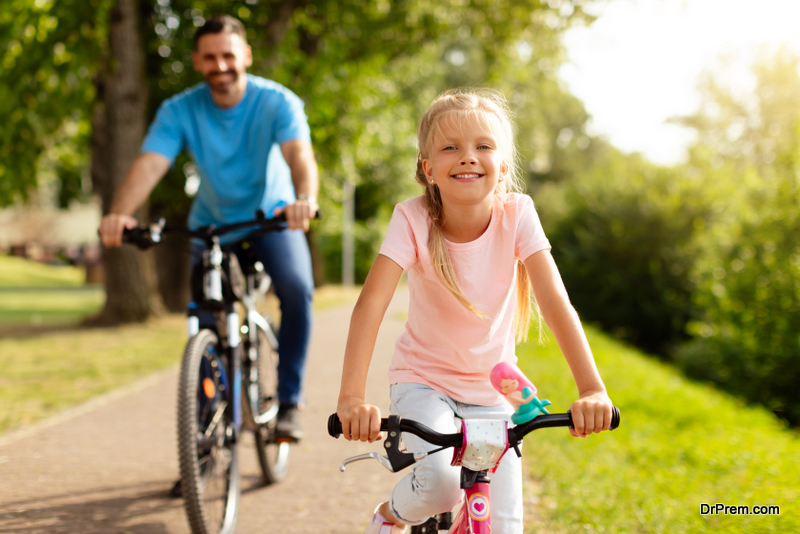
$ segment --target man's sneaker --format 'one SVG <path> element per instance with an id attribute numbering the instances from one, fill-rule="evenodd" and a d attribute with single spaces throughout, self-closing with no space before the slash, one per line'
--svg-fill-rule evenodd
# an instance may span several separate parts
<path id="1" fill-rule="evenodd" d="M 300 425 L 300 416 L 298 407 L 295 405 L 280 405 L 277 417 L 277 421 L 275 435 L 275 440 L 279 442 L 286 441 L 296 443 L 304 436 Z"/>

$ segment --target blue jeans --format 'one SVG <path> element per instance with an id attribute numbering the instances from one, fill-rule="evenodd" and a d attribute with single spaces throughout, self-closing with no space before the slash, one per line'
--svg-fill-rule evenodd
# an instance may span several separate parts
<path id="1" fill-rule="evenodd" d="M 300 230 L 285 230 L 244 239 L 251 243 L 256 259 L 261 262 L 273 281 L 274 290 L 280 302 L 281 316 L 281 326 L 279 330 L 278 401 L 282 404 L 296 405 L 302 401 L 302 390 L 308 346 L 310 339 L 313 313 L 312 306 L 314 285 L 310 254 L 304 232 Z M 192 241 L 192 266 L 201 261 L 204 244 L 196 239 Z M 229 246 L 242 263 L 246 262 L 240 243 Z M 208 320 L 201 316 L 201 324 L 207 324 Z"/>

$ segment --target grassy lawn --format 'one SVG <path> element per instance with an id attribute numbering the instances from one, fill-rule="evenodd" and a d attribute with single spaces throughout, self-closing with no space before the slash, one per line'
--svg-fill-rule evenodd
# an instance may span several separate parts
<path id="1" fill-rule="evenodd" d="M 7 256 L 0 256 L 0 335 L 12 333 L 19 327 L 69 326 L 78 324 L 82 318 L 99 310 L 104 302 L 103 287 L 84 285 L 85 274 L 82 269 L 69 266 L 50 266 L 19 258 Z"/>
<path id="2" fill-rule="evenodd" d="M 0 256 L 0 288 L 49 287 L 79 287 L 83 285 L 85 278 L 85 272 L 80 268 L 69 266 L 51 266 L 20 258 L 8 256 Z"/>
<path id="3" fill-rule="evenodd" d="M 183 317 L 176 315 L 155 320 L 145 324 L 131 325 L 118 328 L 63 331 L 28 337 L 0 339 L 0 403 L 4 408 L 0 413 L 0 432 L 30 423 L 145 376 L 156 370 L 177 364 L 185 341 Z"/>
<path id="4" fill-rule="evenodd" d="M 72 288 L 68 287 L 38 288 L 0 288 L 0 324 L 5 332 L 14 325 L 33 326 L 62 325 L 73 325 L 79 323 L 82 318 L 99 310 L 103 304 L 106 296 L 102 287 L 88 286 Z"/>
<path id="5" fill-rule="evenodd" d="M 559 429 L 543 429 L 526 439 L 525 459 L 540 489 L 538 515 L 525 523 L 536 530 L 557 532 L 800 532 L 800 516 L 796 507 L 800 497 L 800 437 L 765 410 L 748 406 L 707 386 L 688 381 L 675 371 L 589 328 L 588 332 L 598 366 L 615 404 L 621 408 L 622 424 L 618 430 L 580 440 Z M 541 398 L 551 399 L 554 411 L 566 411 L 577 395 L 572 375 L 554 340 L 541 347 L 534 342 L 517 349 L 521 367 L 537 386 Z M 701 503 L 735 505 L 780 505 L 781 516 L 737 515 L 700 515 Z"/>

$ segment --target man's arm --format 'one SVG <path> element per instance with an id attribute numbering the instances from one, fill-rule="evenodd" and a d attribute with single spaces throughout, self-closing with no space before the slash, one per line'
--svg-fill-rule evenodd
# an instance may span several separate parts
<path id="1" fill-rule="evenodd" d="M 140 154 L 131 166 L 115 194 L 113 198 L 109 214 L 103 217 L 100 224 L 99 233 L 104 246 L 112 247 L 121 245 L 123 229 L 132 228 L 138 224 L 133 215 L 145 202 L 153 189 L 169 169 L 171 162 L 161 154 L 147 152 Z"/>
<path id="2" fill-rule="evenodd" d="M 299 140 L 290 140 L 280 145 L 283 156 L 291 170 L 291 176 L 298 201 L 294 204 L 285 207 L 275 211 L 275 215 L 285 213 L 290 228 L 308 230 L 310 221 L 316 213 L 318 207 L 316 201 L 319 189 L 319 182 L 317 164 L 314 156 L 313 149 L 310 142 Z"/>

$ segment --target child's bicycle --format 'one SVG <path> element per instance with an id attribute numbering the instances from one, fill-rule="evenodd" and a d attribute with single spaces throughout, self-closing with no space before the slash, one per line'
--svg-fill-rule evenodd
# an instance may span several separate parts
<path id="1" fill-rule="evenodd" d="M 400 471 L 429 455 L 450 448 L 454 449 L 453 465 L 461 465 L 461 486 L 466 494 L 455 519 L 451 521 L 451 513 L 447 512 L 431 518 L 425 523 L 411 528 L 411 534 L 437 534 L 442 531 L 452 534 L 491 534 L 490 508 L 489 471 L 498 465 L 504 453 L 511 447 L 521 457 L 519 445 L 527 434 L 540 428 L 557 427 L 573 427 L 571 413 L 560 414 L 542 414 L 527 422 L 507 429 L 507 422 L 471 420 L 462 420 L 462 432 L 453 434 L 441 434 L 415 421 L 392 416 L 381 420 L 381 432 L 388 432 L 384 445 L 388 456 L 383 456 L 375 452 L 346 459 L 339 468 L 342 472 L 349 463 L 372 458 L 392 472 Z M 400 450 L 400 436 L 402 432 L 411 433 L 439 447 L 431 452 L 414 454 Z M 328 433 L 337 439 L 343 431 L 337 415 L 333 413 L 328 420 Z M 621 421 L 618 407 L 613 407 L 613 416 L 610 430 L 616 429 Z M 470 452 L 479 450 L 484 451 L 476 461 Z M 481 438 L 477 438 L 478 433 L 469 431 L 482 425 Z M 495 429 L 486 437 L 485 429 L 490 426 Z M 484 453 L 488 449 L 491 453 Z"/>
<path id="2" fill-rule="evenodd" d="M 228 534 L 235 531 L 241 489 L 238 465 L 238 447 L 244 430 L 253 431 L 257 455 L 265 483 L 269 484 L 281 481 L 286 476 L 289 460 L 289 442 L 276 439 L 275 432 L 278 411 L 277 388 L 278 345 L 274 321 L 256 311 L 257 301 L 267 293 L 272 281 L 251 253 L 240 266 L 237 256 L 219 243 L 219 236 L 239 229 L 250 228 L 255 230 L 247 237 L 287 229 L 285 218 L 266 219 L 260 211 L 254 220 L 220 227 L 206 227 L 195 230 L 179 227 L 165 226 L 163 220 L 157 224 L 126 230 L 123 235 L 124 241 L 146 249 L 160 242 L 162 234 L 172 233 L 202 240 L 205 245 L 202 260 L 195 268 L 192 279 L 194 301 L 189 305 L 187 321 L 188 339 L 181 363 L 178 391 L 178 436 L 181 492 L 192 534 Z M 201 324 L 200 317 L 213 317 L 213 325 Z M 245 310 L 241 319 L 237 310 L 238 304 Z M 246 256 L 249 248 L 244 240 L 243 247 Z"/>

